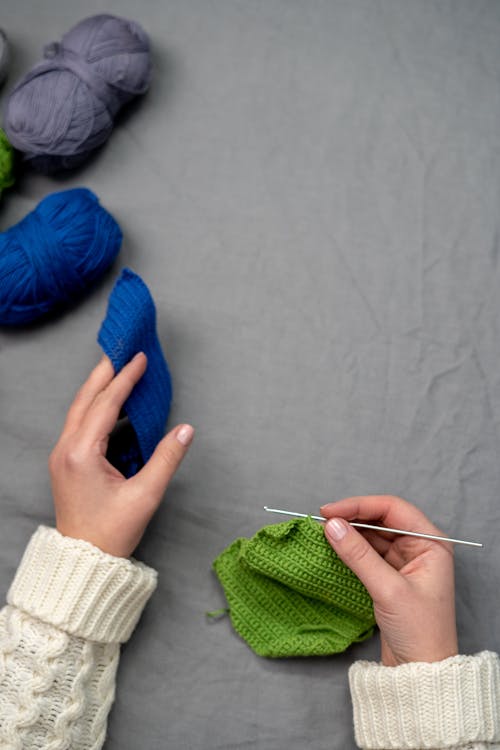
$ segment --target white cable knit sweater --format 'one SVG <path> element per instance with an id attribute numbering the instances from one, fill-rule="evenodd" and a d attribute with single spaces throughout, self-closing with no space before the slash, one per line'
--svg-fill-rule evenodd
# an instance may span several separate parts
<path id="1" fill-rule="evenodd" d="M 114 698 L 115 675 L 118 664 L 120 644 L 129 638 L 147 601 L 156 587 L 156 572 L 139 562 L 108 555 L 87 542 L 62 536 L 57 530 L 41 526 L 31 538 L 7 596 L 8 605 L 0 613 L 0 749 L 5 750 L 99 750 L 105 741 L 107 717 Z"/>
<path id="2" fill-rule="evenodd" d="M 57 530 L 41 526 L 31 539 L 7 596 L 8 604 L 0 613 L 0 750 L 99 750 L 105 741 L 107 717 L 113 702 L 120 644 L 130 637 L 144 607 L 156 586 L 156 572 L 138 561 L 110 556 L 87 542 L 62 536 Z M 354 708 L 355 736 L 360 747 L 388 750 L 443 748 L 466 750 L 500 750 L 500 664 L 497 654 L 483 652 L 475 656 L 457 656 L 435 664 L 411 664 L 391 668 L 359 661 L 351 667 L 349 676 Z"/>

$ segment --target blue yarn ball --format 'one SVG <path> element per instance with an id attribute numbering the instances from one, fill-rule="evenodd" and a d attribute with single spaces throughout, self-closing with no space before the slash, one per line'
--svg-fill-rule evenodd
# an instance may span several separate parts
<path id="1" fill-rule="evenodd" d="M 113 261 L 120 250 L 122 234 L 119 226 L 113 217 L 99 204 L 99 200 L 90 190 L 79 188 L 51 194 L 42 200 L 36 208 L 17 224 L 0 235 L 0 325 L 21 325 L 32 321 L 60 306 L 69 305 L 82 295 L 103 273 Z"/>

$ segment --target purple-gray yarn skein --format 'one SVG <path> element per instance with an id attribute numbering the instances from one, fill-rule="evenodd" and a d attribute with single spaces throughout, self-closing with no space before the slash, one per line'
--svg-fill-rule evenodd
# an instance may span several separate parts
<path id="1" fill-rule="evenodd" d="M 142 28 L 133 21 L 104 14 L 93 16 L 81 21 L 63 36 L 61 42 L 48 45 L 44 51 L 44 61 L 36 65 L 14 88 L 7 99 L 4 118 L 4 128 L 11 144 L 24 154 L 24 158 L 38 170 L 49 173 L 74 167 L 85 161 L 87 156 L 107 140 L 113 128 L 115 116 L 122 106 L 136 96 L 145 93 L 149 86 L 152 68 L 149 38 Z"/>

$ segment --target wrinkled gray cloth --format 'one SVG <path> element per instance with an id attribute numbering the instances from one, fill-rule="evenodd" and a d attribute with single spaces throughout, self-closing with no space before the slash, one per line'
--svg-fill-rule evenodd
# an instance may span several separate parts
<path id="1" fill-rule="evenodd" d="M 451 535 L 484 542 L 484 550 L 456 549 L 458 623 L 461 651 L 500 650 L 500 612 L 498 607 L 500 488 L 500 272 L 498 263 L 500 200 L 500 3 L 462 0 L 299 1 L 173 0 L 169 3 L 121 1 L 108 10 L 139 21 L 151 37 L 155 69 L 149 94 L 120 118 L 107 144 L 89 164 L 61 180 L 27 173 L 0 203 L 2 229 L 20 219 L 48 192 L 81 184 L 93 189 L 121 224 L 126 240 L 119 261 L 85 301 L 58 319 L 27 330 L 0 332 L 0 593 L 6 592 L 27 541 L 38 524 L 54 522 L 46 462 L 74 393 L 100 355 L 95 339 L 112 285 L 122 266 L 129 265 L 149 284 L 158 308 L 160 333 L 175 385 L 170 425 L 190 420 L 199 430 L 192 449 L 136 554 L 159 570 L 159 586 L 122 658 L 106 750 L 304 750 L 354 749 L 347 671 L 354 658 L 378 659 L 378 636 L 333 658 L 277 661 L 259 658 L 233 633 L 228 619 L 207 622 L 204 612 L 226 604 L 211 568 L 212 559 L 236 536 L 249 536 L 271 520 L 263 504 L 313 512 L 325 501 L 353 494 L 392 492 L 414 502 Z M 101 6 L 69 0 L 49 0 L 36 8 L 30 0 L 3 0 L 1 22 L 13 44 L 12 68 L 1 96 L 38 58 L 43 45 Z"/>
<path id="2" fill-rule="evenodd" d="M 6 36 L 4 31 L 0 27 L 0 86 L 2 85 L 7 75 L 8 71 L 10 55 L 9 48 L 9 44 Z"/>

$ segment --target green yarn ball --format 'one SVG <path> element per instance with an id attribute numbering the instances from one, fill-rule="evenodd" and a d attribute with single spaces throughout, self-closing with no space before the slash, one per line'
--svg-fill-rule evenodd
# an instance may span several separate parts
<path id="1" fill-rule="evenodd" d="M 231 621 L 235 630 L 257 654 L 267 657 L 288 657 L 330 655 L 344 651 L 350 644 L 364 640 L 373 634 L 375 623 L 372 601 L 366 589 L 356 576 L 339 558 L 325 539 L 321 525 L 309 517 L 264 527 L 251 539 L 238 538 L 216 558 L 213 566 L 226 595 Z"/>
<path id="2" fill-rule="evenodd" d="M 14 150 L 9 142 L 5 133 L 1 128 L 0 130 L 0 195 L 4 189 L 14 184 Z"/>

